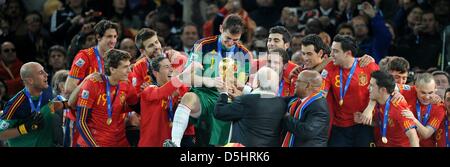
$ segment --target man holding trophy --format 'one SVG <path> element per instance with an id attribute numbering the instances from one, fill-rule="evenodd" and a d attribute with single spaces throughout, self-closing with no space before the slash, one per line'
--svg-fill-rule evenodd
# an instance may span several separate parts
<path id="1" fill-rule="evenodd" d="M 250 62 L 252 62 L 252 54 L 239 42 L 245 26 L 243 20 L 239 15 L 231 14 L 225 18 L 220 28 L 221 35 L 205 38 L 200 40 L 195 44 L 189 59 L 187 66 L 193 62 L 199 62 L 202 66 L 201 70 L 192 70 L 196 72 L 191 78 L 191 90 L 183 96 L 176 110 L 173 122 L 173 126 L 171 135 L 172 139 L 165 142 L 164 146 L 180 146 L 181 139 L 189 121 L 189 117 L 192 117 L 191 121 L 195 125 L 196 139 L 195 146 L 221 146 L 227 144 L 230 128 L 230 122 L 226 122 L 218 120 L 213 116 L 213 112 L 215 104 L 219 95 L 219 92 L 216 87 L 221 84 L 227 83 L 229 88 L 228 93 L 232 95 L 241 90 L 249 78 L 250 70 Z M 197 69 L 197 67 L 191 66 L 192 68 Z"/>

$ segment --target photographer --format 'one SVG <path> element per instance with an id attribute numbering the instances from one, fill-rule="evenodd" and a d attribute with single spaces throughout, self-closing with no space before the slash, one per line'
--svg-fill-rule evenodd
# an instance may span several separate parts
<path id="1" fill-rule="evenodd" d="M 439 54 L 441 50 L 442 44 L 442 40 L 441 40 L 437 25 L 438 25 L 435 18 L 435 14 L 430 10 L 424 10 L 419 20 L 414 24 L 413 28 L 413 32 L 405 35 L 399 38 L 397 42 L 397 52 L 399 56 L 404 57 L 410 62 L 412 68 L 417 68 L 425 70 L 431 67 L 438 67 Z"/>
<path id="2" fill-rule="evenodd" d="M 53 13 L 50 19 L 50 29 L 51 35 L 55 38 L 57 43 L 64 46 L 68 46 L 72 37 L 76 35 L 82 28 L 83 24 L 90 22 L 92 19 L 101 15 L 101 12 L 96 12 L 92 10 L 87 10 L 85 5 L 84 0 L 68 0 L 64 7 L 58 10 Z"/>

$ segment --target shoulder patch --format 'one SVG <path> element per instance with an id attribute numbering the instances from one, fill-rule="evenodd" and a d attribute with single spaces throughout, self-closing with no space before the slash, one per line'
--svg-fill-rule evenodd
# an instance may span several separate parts
<path id="1" fill-rule="evenodd" d="M 328 73 L 326 69 L 323 69 L 321 74 L 322 78 L 326 79 L 325 78 L 327 77 Z"/>
<path id="2" fill-rule="evenodd" d="M 411 90 L 411 87 L 410 86 L 405 84 L 404 86 L 403 84 L 403 90 Z"/>
<path id="3" fill-rule="evenodd" d="M 81 67 L 85 64 L 85 62 L 81 57 L 80 60 L 79 58 L 75 64 L 76 66 Z"/>
<path id="4" fill-rule="evenodd" d="M 5 130 L 9 128 L 9 124 L 8 121 L 2 120 L 0 120 L 0 130 Z"/>
<path id="5" fill-rule="evenodd" d="M 83 90 L 82 93 L 81 97 L 84 99 L 88 99 L 89 97 L 89 91 L 85 90 Z"/>
<path id="6" fill-rule="evenodd" d="M 137 78 L 136 77 L 132 77 L 132 85 L 134 88 L 137 84 Z"/>

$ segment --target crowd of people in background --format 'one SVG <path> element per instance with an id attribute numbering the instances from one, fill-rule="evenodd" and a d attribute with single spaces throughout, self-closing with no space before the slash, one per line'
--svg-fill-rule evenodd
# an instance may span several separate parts
<path id="1" fill-rule="evenodd" d="M 450 1 L 445 0 L 184 0 L 7 0 L 0 2 L 0 136 L 3 146 L 94 147 L 100 146 L 133 147 L 163 147 L 226 146 L 237 142 L 239 146 L 262 147 L 347 147 L 394 146 L 449 147 L 450 93 Z"/>

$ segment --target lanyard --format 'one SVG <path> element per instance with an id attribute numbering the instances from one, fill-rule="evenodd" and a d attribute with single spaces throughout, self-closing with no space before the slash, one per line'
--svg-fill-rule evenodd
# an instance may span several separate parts
<path id="1" fill-rule="evenodd" d="M 351 81 L 351 79 L 355 71 L 357 62 L 356 58 L 355 58 L 351 68 L 350 71 L 349 75 L 345 84 L 345 88 L 344 89 L 342 85 L 343 83 L 343 72 L 342 68 L 338 69 L 340 70 L 340 87 L 340 98 L 339 105 L 342 106 L 344 97 L 347 91 Z"/>
<path id="2" fill-rule="evenodd" d="M 450 147 L 450 141 L 448 137 L 448 130 L 449 132 L 448 125 L 448 119 L 446 116 L 444 123 L 445 135 L 446 143 L 446 147 Z"/>
<path id="3" fill-rule="evenodd" d="M 217 47 L 217 52 L 219 56 L 219 57 L 223 57 L 222 54 L 221 50 L 222 52 L 221 40 L 222 42 L 221 36 L 221 34 L 218 38 Z M 231 49 L 229 50 L 233 53 L 237 52 L 236 51 L 236 45 L 233 45 Z M 227 57 L 227 55 L 224 56 Z"/>
<path id="4" fill-rule="evenodd" d="M 173 122 L 174 115 L 173 108 L 173 99 L 170 95 L 169 97 L 169 101 L 168 116 L 169 122 Z"/>
<path id="5" fill-rule="evenodd" d="M 31 112 L 38 112 L 38 113 L 40 112 L 40 108 L 42 99 L 42 90 L 40 93 L 38 102 L 37 106 L 35 106 L 32 100 L 29 90 L 26 87 L 24 90 L 25 94 L 27 97 L 29 101 L 31 109 Z"/>
<path id="6" fill-rule="evenodd" d="M 120 83 L 117 84 L 117 87 L 116 92 L 114 96 L 113 102 L 111 102 L 110 89 L 110 85 L 109 80 L 107 76 L 105 76 L 106 84 L 106 90 L 107 106 L 107 111 L 108 117 L 107 124 L 110 125 L 112 121 L 112 103 L 114 103 L 115 98 L 118 93 L 119 93 L 120 87 Z"/>
<path id="7" fill-rule="evenodd" d="M 389 96 L 389 97 L 386 101 L 385 105 L 384 114 L 383 124 L 381 124 L 381 120 L 379 120 L 379 124 L 381 125 L 382 132 L 381 130 L 382 138 L 386 138 L 388 119 L 389 119 L 389 114 L 388 116 L 389 112 L 391 96 Z"/>
<path id="8" fill-rule="evenodd" d="M 422 123 L 422 125 L 424 125 L 425 126 L 429 118 L 429 116 L 431 109 L 431 104 L 427 105 L 427 109 L 426 113 L 423 118 L 423 119 L 422 121 L 421 110 L 420 102 L 417 99 L 416 104 L 416 109 L 418 121 Z"/>
<path id="9" fill-rule="evenodd" d="M 279 87 L 278 92 L 278 96 L 281 97 L 282 96 L 284 81 L 282 77 Z"/>
<path id="10" fill-rule="evenodd" d="M 95 53 L 98 64 L 98 67 L 99 73 L 103 73 L 103 67 L 102 69 L 103 66 L 101 62 L 100 55 L 98 50 L 98 46 L 97 46 L 95 47 L 94 48 L 94 53 Z"/>
<path id="11" fill-rule="evenodd" d="M 312 94 L 303 101 L 301 102 L 300 106 L 296 108 L 296 110 L 294 114 L 294 118 L 299 121 L 301 118 L 305 108 L 307 107 L 313 102 L 324 96 L 323 95 L 322 92 L 317 92 L 319 93 Z M 295 137 L 291 132 L 288 132 L 286 135 L 285 139 L 283 141 L 282 146 L 285 147 L 291 147 L 294 145 L 294 141 Z"/>

